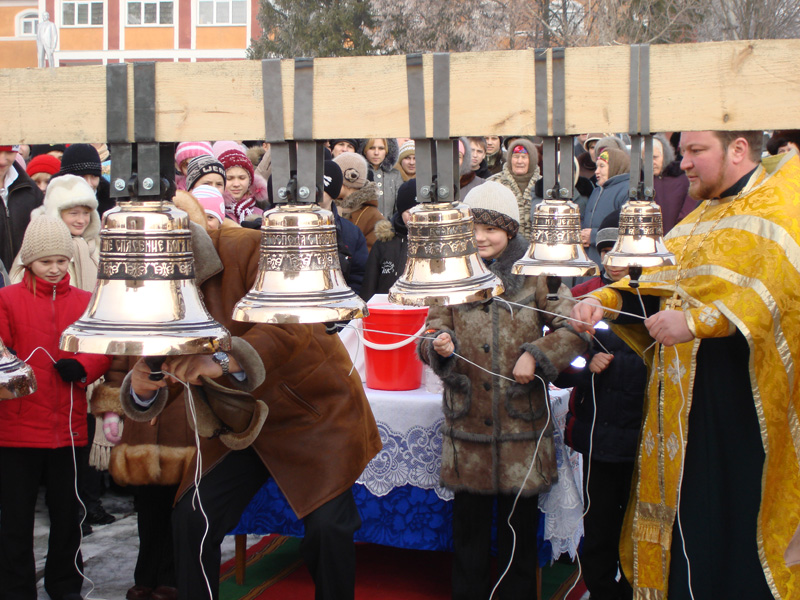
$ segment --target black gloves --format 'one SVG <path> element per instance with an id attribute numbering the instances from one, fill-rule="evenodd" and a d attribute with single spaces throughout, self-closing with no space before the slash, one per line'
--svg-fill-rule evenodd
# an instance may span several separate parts
<path id="1" fill-rule="evenodd" d="M 262 225 L 263 219 L 261 218 L 254 218 L 256 219 L 242 221 L 240 225 L 247 228 L 256 229 L 260 229 Z"/>
<path id="2" fill-rule="evenodd" d="M 79 361 L 71 358 L 58 360 L 54 365 L 54 367 L 65 382 L 75 382 L 85 380 L 87 374 L 85 369 Z"/>

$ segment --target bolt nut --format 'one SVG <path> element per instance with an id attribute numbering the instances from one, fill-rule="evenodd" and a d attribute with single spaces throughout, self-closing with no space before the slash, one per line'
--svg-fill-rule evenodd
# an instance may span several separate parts
<path id="1" fill-rule="evenodd" d="M 154 181 L 150 178 L 148 177 L 143 180 L 142 185 L 144 189 L 149 191 L 149 190 L 153 189 L 154 185 Z"/>
<path id="2" fill-rule="evenodd" d="M 559 189 L 559 193 L 561 198 L 568 199 L 570 198 L 569 191 L 567 188 L 561 188 Z"/>
<path id="3" fill-rule="evenodd" d="M 423 186 L 420 191 L 421 196 L 424 198 L 429 198 L 430 196 L 430 187 L 428 186 Z"/>
<path id="4" fill-rule="evenodd" d="M 287 197 L 287 189 L 286 187 L 282 187 L 280 188 L 279 188 L 277 193 L 278 197 L 282 200 L 285 200 Z"/>
<path id="5" fill-rule="evenodd" d="M 438 188 L 438 196 L 441 198 L 445 198 L 449 195 L 450 191 L 446 186 L 445 186 Z"/>
<path id="6" fill-rule="evenodd" d="M 310 195 L 310 191 L 308 187 L 304 186 L 303 186 L 299 188 L 298 192 L 298 196 L 302 199 L 307 199 Z"/>
<path id="7" fill-rule="evenodd" d="M 123 191 L 125 189 L 126 185 L 125 181 L 121 178 L 117 178 L 114 182 L 114 186 L 115 190 L 119 191 Z"/>

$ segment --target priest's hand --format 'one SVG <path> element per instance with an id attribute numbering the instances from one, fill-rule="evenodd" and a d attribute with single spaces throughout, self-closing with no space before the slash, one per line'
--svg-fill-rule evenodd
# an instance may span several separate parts
<path id="1" fill-rule="evenodd" d="M 676 344 L 690 341 L 695 338 L 688 326 L 684 312 L 676 310 L 662 310 L 645 320 L 644 323 L 650 334 L 655 340 L 665 346 L 673 346 Z"/>
<path id="2" fill-rule="evenodd" d="M 517 361 L 513 369 L 512 373 L 517 383 L 526 384 L 533 381 L 536 367 L 536 360 L 529 352 L 524 352 Z"/>
<path id="3" fill-rule="evenodd" d="M 594 325 L 602 319 L 604 314 L 604 310 L 599 300 L 592 297 L 588 297 L 575 304 L 572 308 L 570 316 L 573 328 L 579 333 L 587 332 L 591 334 L 595 333 Z"/>

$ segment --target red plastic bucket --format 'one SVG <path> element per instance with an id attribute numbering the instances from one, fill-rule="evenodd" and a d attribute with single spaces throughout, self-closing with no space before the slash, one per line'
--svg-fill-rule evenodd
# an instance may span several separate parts
<path id="1" fill-rule="evenodd" d="M 417 355 L 417 338 L 424 326 L 428 311 L 428 307 L 401 306 L 385 303 L 369 304 L 369 316 L 363 319 L 366 375 L 366 386 L 373 389 L 397 391 L 418 389 L 421 385 L 422 371 L 422 364 Z"/>

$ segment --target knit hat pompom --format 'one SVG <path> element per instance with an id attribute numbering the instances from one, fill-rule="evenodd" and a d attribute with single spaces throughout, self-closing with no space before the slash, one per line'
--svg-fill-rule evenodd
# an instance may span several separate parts
<path id="1" fill-rule="evenodd" d="M 218 157 L 219 162 L 221 162 L 224 167 L 226 172 L 233 167 L 239 167 L 244 169 L 248 173 L 251 185 L 254 180 L 254 168 L 252 162 L 243 151 L 233 148 L 223 151 Z"/>
<path id="2" fill-rule="evenodd" d="M 365 158 L 357 153 L 345 152 L 334 158 L 334 162 L 341 168 L 343 176 L 343 186 L 354 189 L 360 189 L 366 186 L 369 168 Z"/>
<path id="3" fill-rule="evenodd" d="M 61 161 L 59 175 L 69 174 L 78 175 L 94 175 L 99 177 L 102 173 L 102 167 L 98 151 L 91 144 L 71 144 L 64 152 Z"/>
<path id="4" fill-rule="evenodd" d="M 27 165 L 26 171 L 28 175 L 32 176 L 39 173 L 46 173 L 54 176 L 60 169 L 61 161 L 57 158 L 48 154 L 35 156 Z"/>
<path id="5" fill-rule="evenodd" d="M 73 246 L 72 237 L 67 226 L 61 219 L 45 215 L 41 215 L 30 222 L 25 232 L 20 254 L 20 259 L 23 265 L 27 267 L 33 262 L 39 259 L 50 256 L 63 256 L 69 259 L 73 258 Z"/>
<path id="6" fill-rule="evenodd" d="M 213 156 L 212 147 L 210 143 L 206 141 L 198 141 L 196 142 L 182 142 L 178 144 L 175 154 L 175 164 L 178 169 L 180 169 L 181 164 L 185 161 L 195 157 L 204 155 Z"/>
<path id="7" fill-rule="evenodd" d="M 186 183 L 186 189 L 190 191 L 197 181 L 206 174 L 215 173 L 221 176 L 224 184 L 226 178 L 225 167 L 217 160 L 211 156 L 201 155 L 190 160 L 187 168 Z"/>
<path id="8" fill-rule="evenodd" d="M 84 206 L 89 208 L 94 211 L 98 209 L 98 201 L 95 193 L 90 184 L 82 177 L 75 175 L 62 175 L 51 180 L 48 186 L 45 194 L 44 203 L 47 206 L 53 205 L 60 211 L 80 206 Z"/>
<path id="9" fill-rule="evenodd" d="M 488 225 L 502 229 L 512 237 L 516 235 L 519 229 L 520 212 L 516 197 L 509 188 L 495 181 L 488 181 L 471 189 L 463 200 L 471 209 L 475 223 Z"/>

